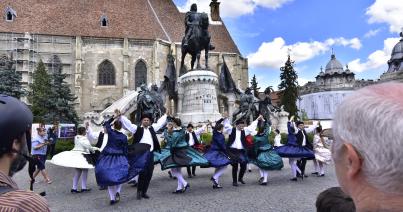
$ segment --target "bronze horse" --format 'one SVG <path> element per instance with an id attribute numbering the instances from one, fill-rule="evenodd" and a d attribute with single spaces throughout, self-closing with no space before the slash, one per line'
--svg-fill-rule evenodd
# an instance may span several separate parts
<path id="1" fill-rule="evenodd" d="M 189 39 L 188 44 L 185 48 L 184 45 L 184 41 L 185 37 L 182 41 L 182 46 L 181 51 L 182 53 L 181 68 L 180 70 L 183 70 L 184 66 L 184 60 L 187 54 L 189 54 L 192 56 L 191 63 L 191 70 L 193 70 L 195 61 L 197 60 L 197 69 L 201 69 L 200 62 L 201 51 L 205 49 L 205 65 L 207 70 L 208 68 L 208 54 L 209 50 L 211 50 L 215 49 L 215 47 L 211 45 L 210 41 L 211 39 L 208 32 L 209 20 L 208 15 L 205 13 L 201 13 L 201 17 L 200 24 L 199 26 L 193 28 L 193 30 L 192 34 Z"/>

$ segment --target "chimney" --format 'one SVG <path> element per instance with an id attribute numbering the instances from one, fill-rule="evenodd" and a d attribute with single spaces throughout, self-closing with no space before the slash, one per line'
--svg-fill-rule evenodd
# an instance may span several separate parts
<path id="1" fill-rule="evenodd" d="M 212 21 L 220 21 L 220 10 L 219 8 L 220 2 L 217 2 L 217 0 L 212 0 L 211 4 L 210 2 L 211 13 L 211 17 Z"/>

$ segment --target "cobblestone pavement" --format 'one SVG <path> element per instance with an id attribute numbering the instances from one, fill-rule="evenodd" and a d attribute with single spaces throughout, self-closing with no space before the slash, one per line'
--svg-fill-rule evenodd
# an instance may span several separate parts
<path id="1" fill-rule="evenodd" d="M 266 187 L 258 185 L 259 172 L 257 168 L 252 165 L 252 172 L 247 172 L 245 179 L 246 184 L 236 187 L 232 187 L 231 166 L 227 167 L 226 173 L 221 177 L 220 182 L 224 188 L 214 191 L 209 180 L 213 172 L 213 168 L 197 169 L 195 178 L 185 178 L 190 184 L 190 189 L 184 194 L 172 194 L 177 185 L 177 181 L 169 178 L 166 171 L 161 171 L 159 165 L 155 167 L 154 175 L 148 193 L 152 198 L 148 200 L 136 200 L 136 189 L 127 184 L 123 185 L 121 196 L 121 202 L 113 206 L 109 206 L 109 196 L 106 190 L 98 191 L 93 170 L 89 170 L 88 181 L 88 187 L 93 189 L 89 193 L 71 194 L 70 192 L 74 170 L 68 168 L 60 167 L 47 163 L 47 170 L 54 183 L 47 185 L 40 174 L 37 178 L 39 182 L 34 184 L 36 192 L 46 191 L 48 201 L 52 211 L 255 211 L 296 212 L 302 211 L 310 212 L 315 211 L 315 203 L 317 195 L 324 189 L 338 185 L 332 164 L 327 167 L 327 172 L 325 177 L 310 176 L 302 181 L 294 182 L 289 180 L 291 173 L 288 163 L 288 159 L 284 159 L 285 167 L 280 171 L 269 172 L 269 183 Z M 29 188 L 29 178 L 25 170 L 16 174 L 14 178 L 21 188 Z M 314 165 L 309 160 L 306 169 L 310 174 Z M 186 169 L 182 168 L 182 173 L 187 176 Z"/>

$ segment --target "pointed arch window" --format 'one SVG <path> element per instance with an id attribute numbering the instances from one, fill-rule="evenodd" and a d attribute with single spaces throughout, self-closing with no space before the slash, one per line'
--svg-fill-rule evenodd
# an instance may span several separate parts
<path id="1" fill-rule="evenodd" d="M 102 15 L 100 20 L 101 24 L 101 27 L 107 27 L 109 22 L 108 19 L 109 18 L 105 15 Z"/>
<path id="2" fill-rule="evenodd" d="M 145 62 L 141 60 L 139 61 L 138 61 L 135 67 L 135 88 L 136 88 L 140 87 L 143 83 L 146 84 L 147 84 L 147 67 Z"/>
<path id="3" fill-rule="evenodd" d="M 10 21 L 8 22 L 14 21 L 17 16 L 16 12 L 11 7 L 7 7 L 5 11 L 5 15 L 6 21 Z"/>
<path id="4" fill-rule="evenodd" d="M 115 85 L 115 69 L 113 65 L 109 60 L 105 60 L 99 65 L 98 70 L 98 85 Z"/>

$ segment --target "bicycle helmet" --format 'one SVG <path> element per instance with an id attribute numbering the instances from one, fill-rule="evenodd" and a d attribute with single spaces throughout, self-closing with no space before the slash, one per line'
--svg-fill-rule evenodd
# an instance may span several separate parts
<path id="1" fill-rule="evenodd" d="M 2 94 L 0 94 L 0 153 L 5 153 L 11 151 L 12 143 L 13 139 L 19 138 L 31 125 L 33 120 L 33 116 L 30 110 L 24 103 L 17 99 L 13 97 Z"/>

